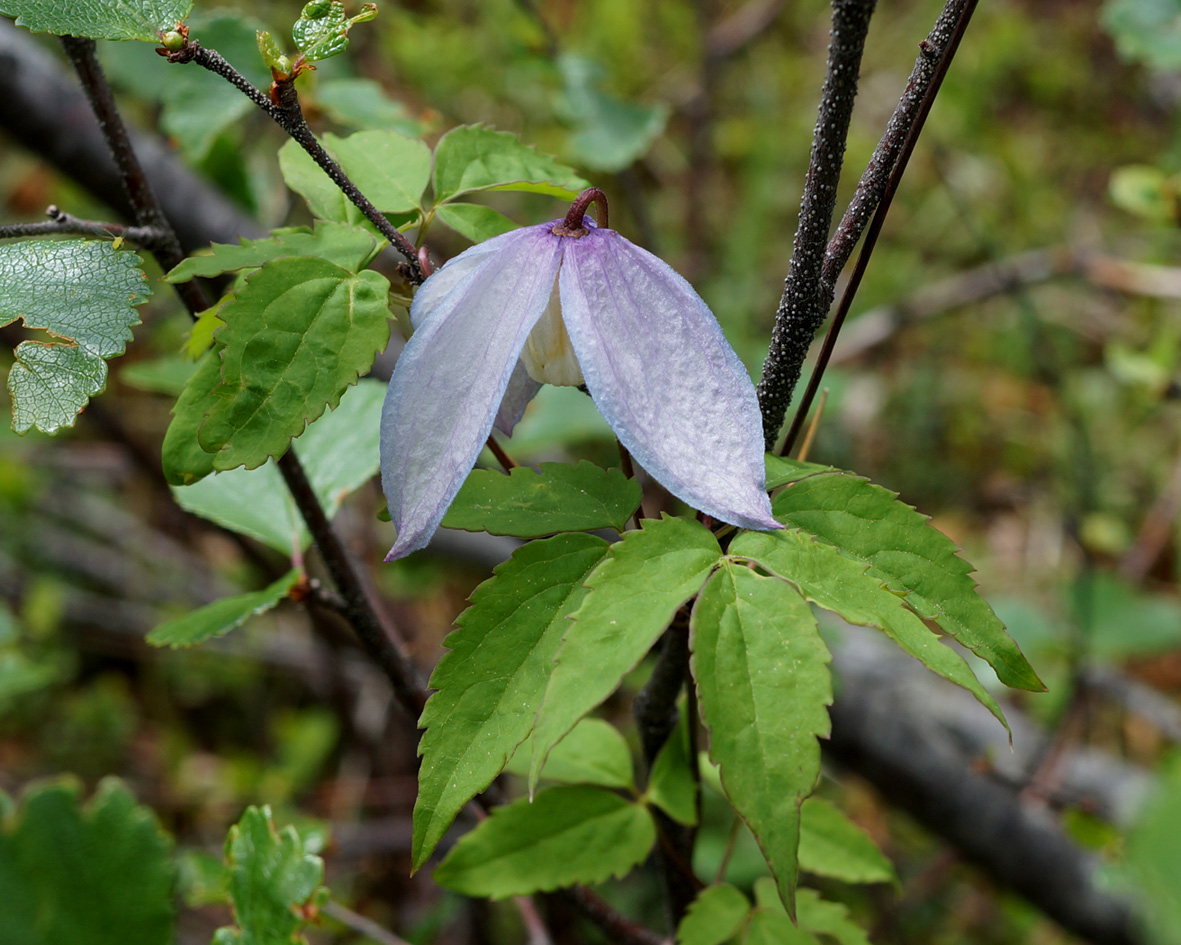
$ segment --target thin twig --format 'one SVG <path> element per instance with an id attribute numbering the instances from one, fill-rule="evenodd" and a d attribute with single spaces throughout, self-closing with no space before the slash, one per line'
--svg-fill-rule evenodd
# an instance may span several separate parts
<path id="1" fill-rule="evenodd" d="M 817 313 L 817 299 L 839 181 L 864 44 L 876 0 L 834 0 L 830 52 L 790 264 L 758 390 L 767 450 L 773 449 L 809 345 L 825 313 Z"/>
<path id="2" fill-rule="evenodd" d="M 633 922 L 618 912 L 597 894 L 583 887 L 575 887 L 571 889 L 558 891 L 557 895 L 575 908 L 579 913 L 599 927 L 607 935 L 607 940 L 615 945 L 671 945 L 671 939 L 665 939 L 656 933 Z"/>
<path id="3" fill-rule="evenodd" d="M 153 227 L 126 226 L 121 224 L 80 219 L 51 205 L 45 213 L 50 219 L 46 221 L 11 224 L 0 227 L 0 239 L 36 237 L 51 235 L 78 235 L 101 239 L 122 239 L 145 249 L 152 250 L 164 244 L 168 234 L 163 230 Z"/>
<path id="4" fill-rule="evenodd" d="M 952 0 L 947 7 L 956 6 L 959 14 L 946 38 L 946 42 L 913 117 L 896 160 L 883 189 L 859 255 L 827 334 L 804 396 L 799 405 L 780 453 L 787 456 L 799 433 L 820 383 L 837 338 L 858 289 L 895 194 L 933 103 L 974 11 L 977 0 Z M 924 52 L 930 52 L 930 42 L 925 40 Z M 941 29 L 938 23 L 932 35 Z"/>
<path id="5" fill-rule="evenodd" d="M 381 945 L 410 945 L 407 941 L 386 929 L 370 919 L 330 899 L 322 908 L 322 912 L 353 931 Z"/>
<path id="6" fill-rule="evenodd" d="M 191 41 L 182 49 L 167 56 L 168 61 L 178 63 L 193 62 L 225 79 L 245 94 L 295 140 L 388 241 L 405 257 L 404 267 L 408 281 L 418 286 L 426 279 L 416 248 L 406 239 L 357 187 L 315 137 L 306 121 L 292 79 L 278 80 L 274 84 L 275 101 L 260 91 L 216 51 Z"/>

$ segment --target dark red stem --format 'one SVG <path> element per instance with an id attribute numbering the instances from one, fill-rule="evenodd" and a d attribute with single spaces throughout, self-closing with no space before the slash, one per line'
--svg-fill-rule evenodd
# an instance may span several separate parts
<path id="1" fill-rule="evenodd" d="M 599 212 L 595 215 L 599 226 L 605 230 L 608 226 L 608 206 L 605 193 L 599 188 L 592 187 L 583 191 L 572 204 L 568 213 L 562 222 L 555 227 L 553 231 L 556 235 L 579 237 L 584 236 L 588 232 L 584 225 L 584 219 L 586 212 L 592 203 L 597 203 Z"/>

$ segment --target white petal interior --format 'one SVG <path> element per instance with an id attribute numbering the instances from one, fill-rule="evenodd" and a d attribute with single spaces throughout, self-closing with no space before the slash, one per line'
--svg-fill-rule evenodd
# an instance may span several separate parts
<path id="1" fill-rule="evenodd" d="M 521 356 L 521 361 L 529 375 L 537 382 L 558 386 L 578 386 L 584 383 L 583 375 L 569 337 L 562 315 L 557 280 L 556 280 L 546 309 L 529 336 Z"/>

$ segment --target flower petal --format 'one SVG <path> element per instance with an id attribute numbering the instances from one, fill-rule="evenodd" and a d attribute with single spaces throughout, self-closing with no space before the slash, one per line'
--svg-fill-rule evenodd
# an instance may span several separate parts
<path id="1" fill-rule="evenodd" d="M 398 360 L 385 400 L 381 431 L 382 484 L 398 537 L 386 560 L 400 558 L 426 545 L 471 468 L 488 435 L 527 336 L 548 303 L 561 258 L 561 241 L 544 226 L 520 229 L 499 240 L 497 251 L 480 254 L 483 262 L 467 271 L 446 293 L 427 295 L 430 306 L 416 302 L 421 328 L 414 333 Z M 421 292 L 438 276 L 430 277 Z"/>
<path id="2" fill-rule="evenodd" d="M 519 360 L 512 373 L 505 393 L 495 418 L 495 427 L 510 436 L 514 428 L 521 418 L 529 403 L 540 389 L 542 385 L 530 377 L 522 361 Z"/>
<path id="3" fill-rule="evenodd" d="M 459 255 L 452 258 L 436 271 L 417 289 L 411 306 L 410 315 L 412 327 L 417 330 L 427 314 L 435 310 L 444 296 L 454 289 L 462 279 L 485 262 L 488 255 L 496 252 L 520 234 L 515 230 L 472 246 Z"/>
<path id="4" fill-rule="evenodd" d="M 593 399 L 621 442 L 655 479 L 680 499 L 715 518 L 739 526 L 758 529 L 782 528 L 773 518 L 766 493 L 762 425 L 753 383 L 706 305 L 684 279 L 662 261 L 611 230 L 593 230 L 580 239 L 566 238 L 559 281 L 563 316 Z"/>

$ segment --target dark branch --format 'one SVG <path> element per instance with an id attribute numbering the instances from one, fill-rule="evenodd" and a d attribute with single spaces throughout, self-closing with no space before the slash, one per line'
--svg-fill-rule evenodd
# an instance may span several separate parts
<path id="1" fill-rule="evenodd" d="M 954 0 L 957 15 L 949 31 L 942 15 L 933 33 L 941 39 L 943 46 L 920 100 L 912 112 L 904 95 L 909 124 L 893 165 L 883 186 L 860 254 L 829 329 L 805 394 L 797 410 L 782 451 L 785 456 L 794 443 L 817 391 L 839 334 L 867 267 L 891 204 L 928 115 L 973 14 L 978 0 Z M 824 309 L 817 309 L 818 327 L 831 300 L 836 275 L 821 286 Z M 838 254 L 833 257 L 834 272 L 840 274 L 835 262 L 841 252 L 851 252 L 855 238 L 842 237 Z M 925 53 L 930 53 L 932 48 L 928 40 L 922 46 Z"/>
<path id="2" fill-rule="evenodd" d="M 876 0 L 833 0 L 833 19 L 829 60 L 814 136 L 793 251 L 758 391 L 767 450 L 772 449 L 781 427 L 809 345 L 828 306 L 818 310 L 821 273 L 829 235 L 866 35 Z"/>
<path id="3" fill-rule="evenodd" d="M 164 244 L 169 234 L 163 230 L 152 227 L 130 227 L 120 224 L 80 219 L 51 205 L 47 210 L 47 214 L 51 219 L 41 222 L 20 223 L 0 226 L 0 239 L 37 237 L 56 235 L 78 235 L 102 239 L 122 238 L 128 242 L 148 250 L 154 250 Z"/>

